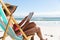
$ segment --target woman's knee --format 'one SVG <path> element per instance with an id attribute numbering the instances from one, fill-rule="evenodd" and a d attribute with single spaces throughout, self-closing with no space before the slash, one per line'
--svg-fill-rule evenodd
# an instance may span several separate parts
<path id="1" fill-rule="evenodd" d="M 31 22 L 30 24 L 29 22 L 29 25 L 36 26 L 36 23 L 35 22 Z"/>
<path id="2" fill-rule="evenodd" d="M 34 28 L 36 28 L 36 24 L 33 22 L 32 22 L 28 24 L 26 28 L 26 30 Z"/>

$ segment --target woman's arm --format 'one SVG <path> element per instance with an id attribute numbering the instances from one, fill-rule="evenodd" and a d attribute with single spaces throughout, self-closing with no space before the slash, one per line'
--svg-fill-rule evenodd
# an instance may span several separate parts
<path id="1" fill-rule="evenodd" d="M 18 25 L 20 26 L 24 23 L 28 16 L 26 16 Z"/>

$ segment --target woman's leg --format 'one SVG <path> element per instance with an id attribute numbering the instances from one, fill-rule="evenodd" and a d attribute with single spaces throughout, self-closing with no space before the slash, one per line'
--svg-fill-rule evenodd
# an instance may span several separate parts
<path id="1" fill-rule="evenodd" d="M 30 22 L 26 22 L 26 24 L 21 28 L 25 31 L 24 32 L 29 29 L 33 28 L 36 24 L 34 22 L 28 23 Z M 34 40 L 34 36 L 30 39 L 33 40 Z M 27 35 L 28 37 L 29 35 L 29 34 Z M 31 26 L 31 24 L 32 24 L 32 25 Z M 30 34 L 30 35 L 31 35 L 32 34 Z"/>
<path id="2" fill-rule="evenodd" d="M 41 40 L 43 40 L 42 33 L 41 34 L 41 29 L 38 27 L 35 26 L 37 25 L 33 22 L 32 22 L 28 24 L 24 31 L 28 36 L 30 35 L 34 35 L 36 32 L 37 34 L 40 39 Z"/>
<path id="3" fill-rule="evenodd" d="M 41 30 L 38 26 L 36 29 L 37 29 L 37 32 L 36 32 L 38 36 L 40 39 L 40 40 L 44 40 L 42 36 Z"/>
<path id="4" fill-rule="evenodd" d="M 27 30 L 35 26 L 34 22 L 29 23 L 29 21 L 27 21 L 25 25 L 22 26 L 22 28 L 24 31 L 24 33 L 26 29 Z M 34 40 L 34 36 L 30 39 L 33 40 Z M 32 26 L 29 25 L 32 24 Z M 19 25 L 20 25 L 20 24 L 19 23 Z M 30 26 L 27 26 L 28 25 Z M 30 35 L 31 35 L 31 34 L 30 33 Z M 28 35 L 27 34 L 27 36 L 28 36 Z"/>
<path id="5" fill-rule="evenodd" d="M 23 26 L 23 28 L 22 28 L 24 31 L 31 29 L 32 28 L 34 28 L 37 25 L 34 22 L 27 23 Z M 23 29 L 24 28 L 24 29 Z"/>
<path id="6" fill-rule="evenodd" d="M 43 39 L 40 28 L 36 27 L 36 24 L 33 22 L 29 23 L 28 21 L 22 28 L 26 34 L 26 35 L 30 36 L 28 35 L 34 35 L 36 32 L 37 34 L 40 39 L 40 40 L 44 40 Z"/>
<path id="7" fill-rule="evenodd" d="M 34 40 L 34 36 L 30 39 L 33 40 Z"/>

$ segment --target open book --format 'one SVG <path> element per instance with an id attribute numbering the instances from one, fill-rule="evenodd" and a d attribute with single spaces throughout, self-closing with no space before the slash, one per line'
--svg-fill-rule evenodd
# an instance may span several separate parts
<path id="1" fill-rule="evenodd" d="M 31 19 L 34 13 L 35 12 L 30 12 L 24 23 L 19 27 L 21 27 L 29 20 Z"/>
<path id="2" fill-rule="evenodd" d="M 32 18 L 32 17 L 34 13 L 35 12 L 31 12 L 31 14 L 30 12 L 27 18 L 27 20 Z"/>

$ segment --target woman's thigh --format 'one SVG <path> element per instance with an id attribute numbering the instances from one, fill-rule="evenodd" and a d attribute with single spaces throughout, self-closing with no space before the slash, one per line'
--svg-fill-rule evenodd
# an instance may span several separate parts
<path id="1" fill-rule="evenodd" d="M 30 36 L 28 35 L 34 35 L 36 32 L 37 31 L 35 27 L 29 29 L 25 31 L 24 31 L 26 35 Z"/>
<path id="2" fill-rule="evenodd" d="M 21 28 L 25 31 L 32 28 L 36 27 L 36 24 L 34 22 L 29 22 L 31 23 L 27 23 L 29 24 L 24 26 Z"/>

